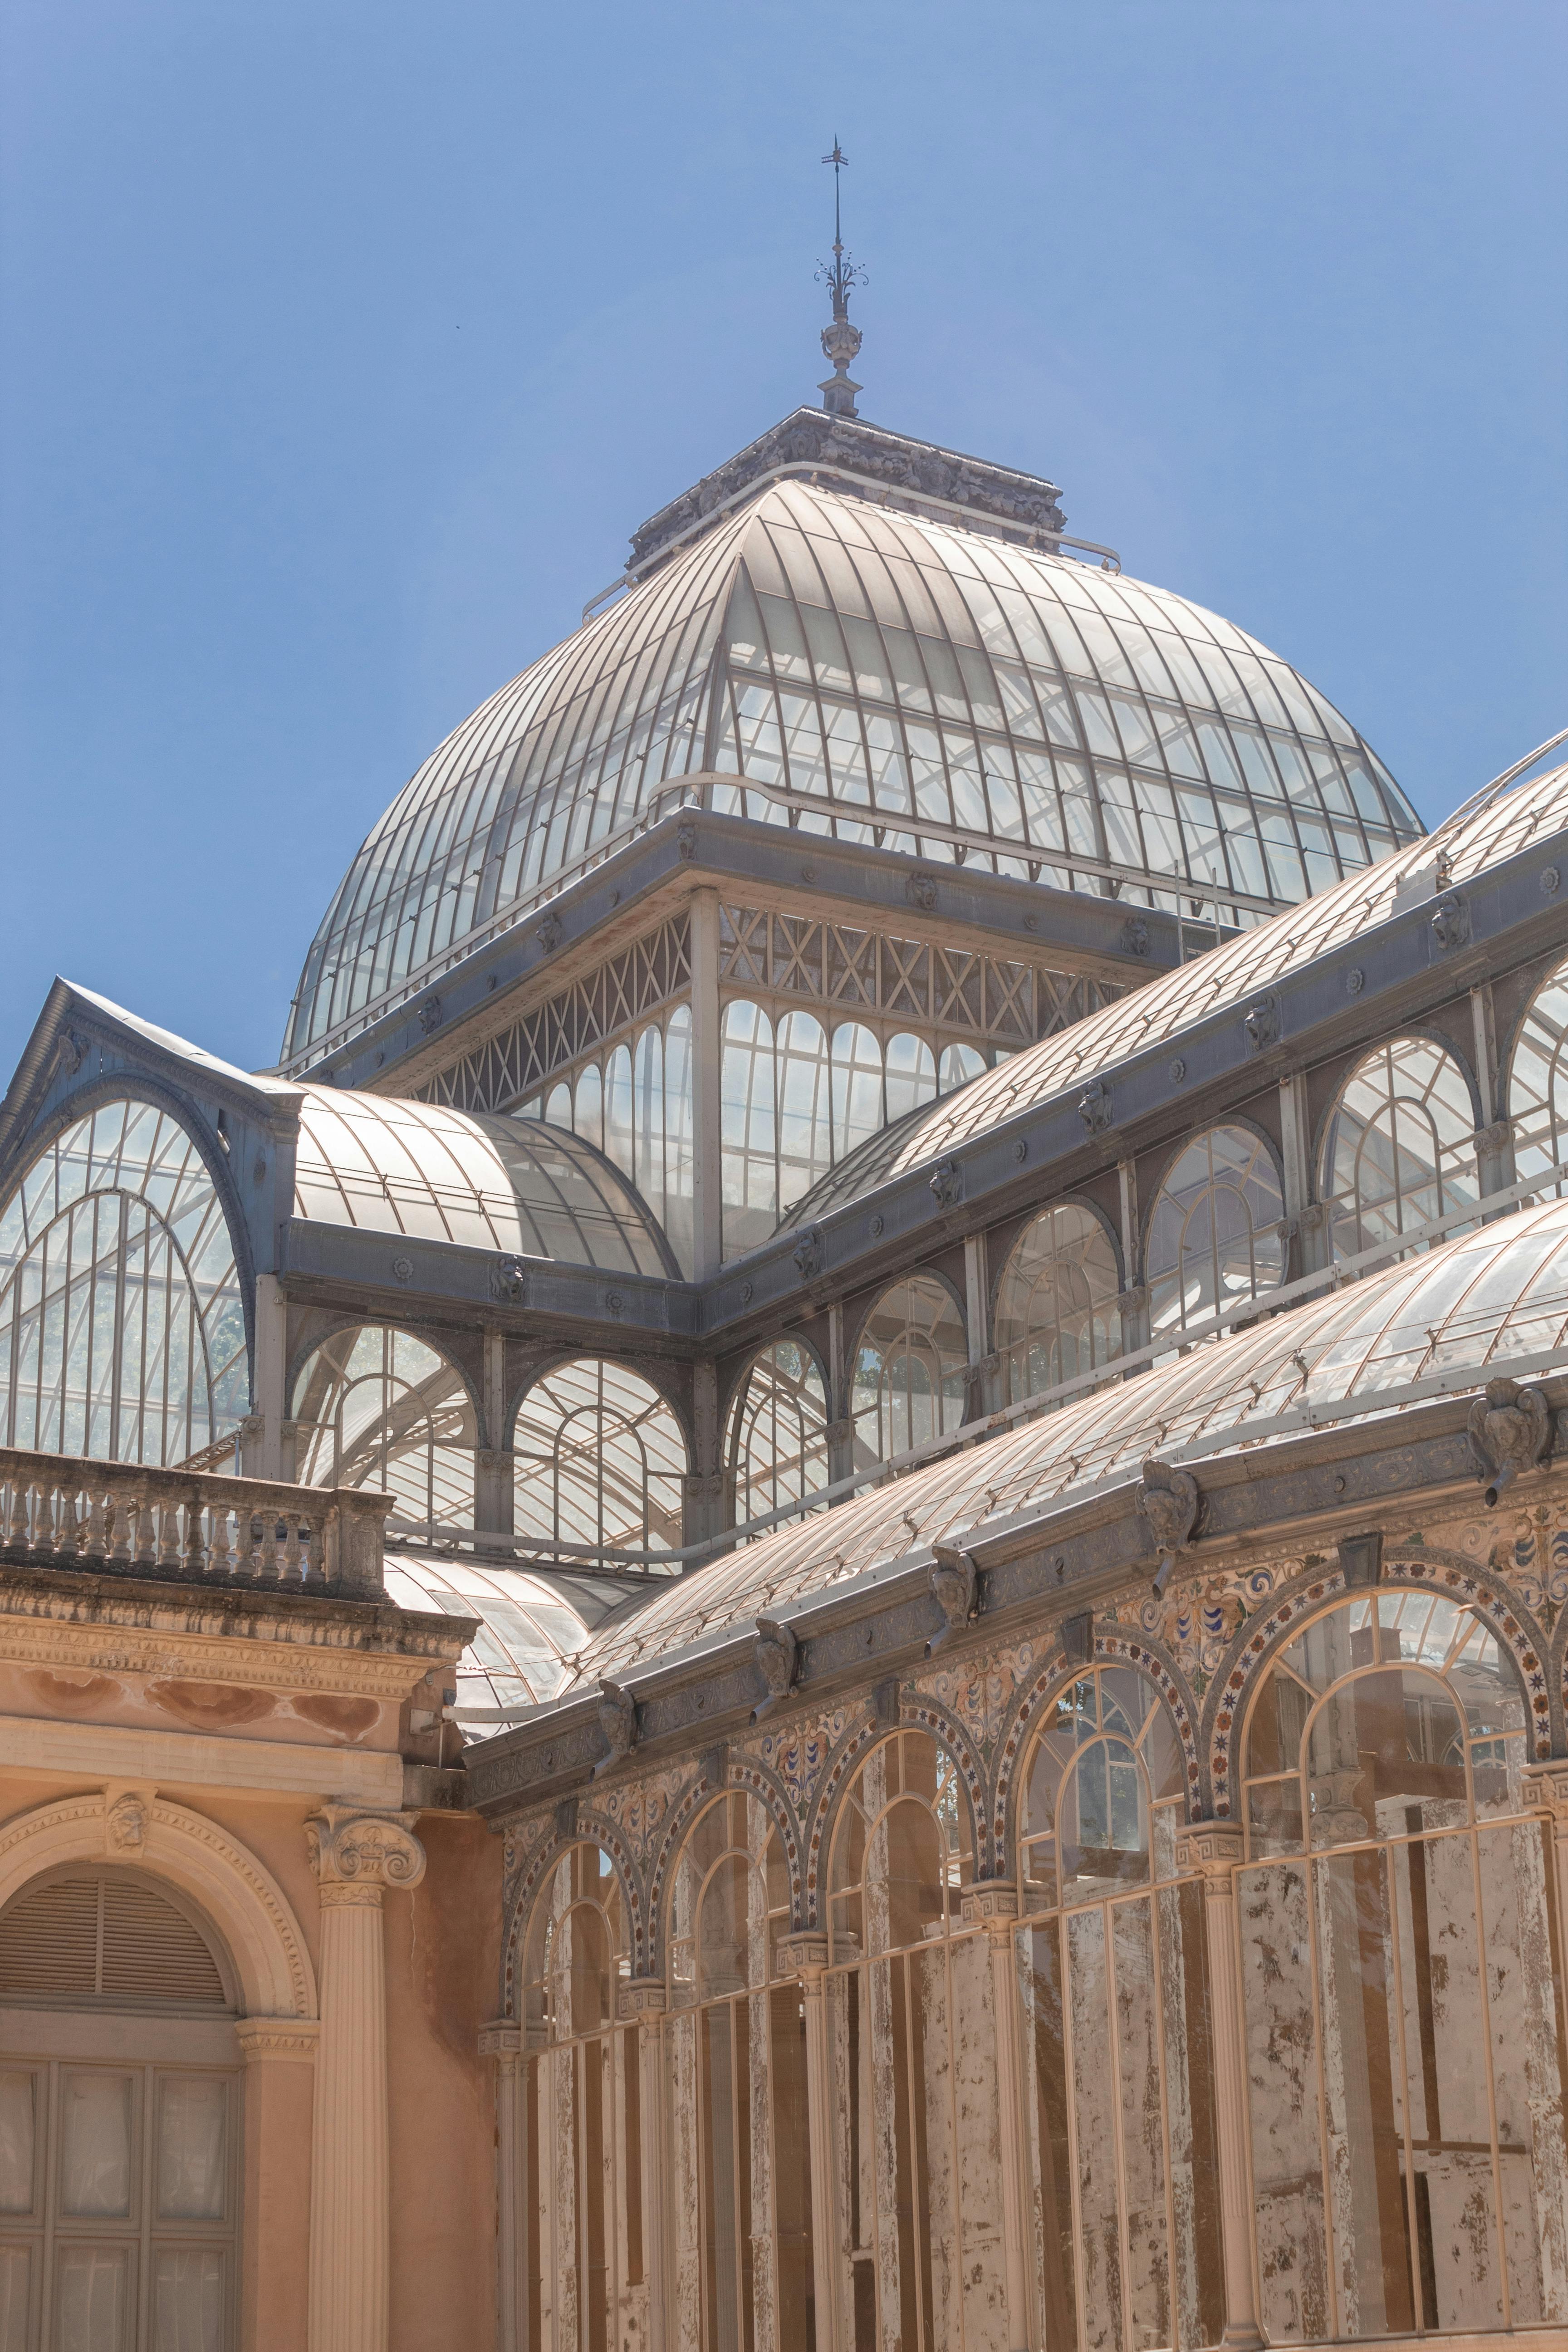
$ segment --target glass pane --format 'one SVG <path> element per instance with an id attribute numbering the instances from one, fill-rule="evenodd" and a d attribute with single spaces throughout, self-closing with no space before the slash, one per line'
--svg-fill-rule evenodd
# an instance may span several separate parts
<path id="1" fill-rule="evenodd" d="M 130 2295 L 130 2250 L 79 2245 L 63 2250 L 58 2262 L 55 2333 L 56 2352 L 123 2352 L 127 2346 Z"/>
<path id="2" fill-rule="evenodd" d="M 1314 1882 L 1329 2187 L 1343 2335 L 1361 2336 L 1408 2331 L 1415 2325 L 1394 1986 L 1389 1958 L 1394 1923 L 1391 1917 L 1384 1850 L 1332 1854 L 1314 1865 Z M 1475 2218 L 1480 2231 L 1482 2262 L 1496 2262 L 1484 2247 L 1493 2234 L 1486 2193 Z"/>
<path id="3" fill-rule="evenodd" d="M 28 2352 L 32 2250 L 26 2246 L 0 2247 L 0 2352 Z"/>
<path id="4" fill-rule="evenodd" d="M 1270 2342 L 1316 2342 L 1333 2334 L 1323 2202 L 1322 2157 L 1319 2114 L 1317 2040 L 1313 2020 L 1310 1921 L 1305 1865 L 1284 1861 L 1237 1874 L 1238 1909 L 1245 1925 L 1241 1941 L 1255 2209 L 1263 2326 Z"/>
<path id="5" fill-rule="evenodd" d="M 224 2213 L 228 2086 L 221 2078 L 207 2076 L 165 2078 L 161 2085 L 158 2135 L 158 2212 L 161 2219 L 220 2220 Z"/>
<path id="6" fill-rule="evenodd" d="M 35 2077 L 29 2071 L 0 2074 L 0 2213 L 25 2214 L 32 2211 L 35 2171 Z"/>
<path id="7" fill-rule="evenodd" d="M 1491 2066 L 1511 2317 L 1514 2327 L 1568 2323 L 1568 2136 L 1564 2129 L 1564 2058 L 1555 1991 L 1548 1891 L 1552 1865 L 1549 1828 L 1538 1820 L 1484 1828 L 1476 1840 L 1491 2033 Z M 1480 2066 L 1463 2006 L 1444 1986 L 1445 2000 L 1434 2003 L 1436 2043 L 1464 2093 Z M 1444 1897 L 1462 1903 L 1465 1889 L 1440 1869 L 1428 1879 L 1437 1901 L 1434 1921 L 1429 1900 L 1428 1938 L 1448 1927 Z M 1441 2119 L 1445 2137 L 1459 2136 L 1463 2105 Z M 1426 1852 L 1434 1861 L 1441 1849 L 1468 1841 L 1431 1841 Z"/>
<path id="8" fill-rule="evenodd" d="M 73 2073 L 65 2077 L 61 2091 L 62 2139 L 60 2196 L 62 2211 L 70 2216 L 130 2215 L 132 2189 L 132 2078 L 125 2074 Z"/>
<path id="9" fill-rule="evenodd" d="M 160 2250 L 154 2253 L 152 2300 L 152 2352 L 222 2352 L 224 2340 L 225 2258 L 217 2250 Z"/>

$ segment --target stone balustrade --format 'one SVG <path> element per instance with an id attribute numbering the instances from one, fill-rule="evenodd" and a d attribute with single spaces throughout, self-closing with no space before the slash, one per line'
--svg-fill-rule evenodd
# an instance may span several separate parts
<path id="1" fill-rule="evenodd" d="M 358 1489 L 319 1489 L 281 1483 L 0 1448 L 0 1560 L 9 1564 L 76 1569 L 156 1580 L 371 1598 L 382 1596 L 384 1522 L 394 1498 Z"/>

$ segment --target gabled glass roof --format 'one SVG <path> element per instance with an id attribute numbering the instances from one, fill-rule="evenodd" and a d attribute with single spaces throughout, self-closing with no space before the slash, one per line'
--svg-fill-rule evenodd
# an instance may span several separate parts
<path id="1" fill-rule="evenodd" d="M 875 1493 L 761 1539 L 667 1588 L 588 1641 L 577 1666 L 579 1681 L 625 1674 L 641 1662 L 724 1633 L 762 1610 L 773 1612 L 928 1543 L 952 1539 L 986 1521 L 994 1527 L 1109 1481 L 1132 1477 L 1151 1452 L 1168 1459 L 1202 1439 L 1267 1444 L 1269 1422 L 1303 1406 L 1354 1399 L 1351 1420 L 1389 1409 L 1381 1399 L 1413 1382 L 1462 1369 L 1480 1383 L 1489 1364 L 1568 1349 L 1568 1202 L 1554 1200 L 1439 1245 L 1419 1257 L 1259 1325 L 1197 1347 L 1173 1363 L 1095 1393 L 924 1470 L 910 1471 Z"/>
<path id="2" fill-rule="evenodd" d="M 1408 803 L 1355 730 L 1291 667 L 1229 623 L 1166 591 L 963 528 L 888 509 L 821 484 L 789 478 L 764 489 L 491 698 L 432 754 L 365 840 L 311 946 L 291 1017 L 284 1058 L 298 1061 L 396 1002 L 462 946 L 487 938 L 682 795 L 666 789 L 688 775 L 743 777 L 753 790 L 710 782 L 697 795 L 714 810 L 1075 887 L 1176 907 L 1181 878 L 1224 892 L 1226 919 L 1245 922 L 1367 866 L 1422 830 Z"/>
<path id="3" fill-rule="evenodd" d="M 942 1157 L 977 1136 L 1186 1028 L 1227 1003 L 1239 1003 L 1391 917 L 1402 878 L 1433 868 L 1438 847 L 1447 856 L 1452 881 L 1462 882 L 1516 853 L 1531 835 L 1568 825 L 1567 765 L 1543 774 L 1365 872 L 1167 973 L 969 1081 L 966 1085 L 875 1135 L 832 1171 L 781 1220 L 781 1229 L 798 1227 L 864 1196 L 904 1171 Z"/>
<path id="4" fill-rule="evenodd" d="M 303 1089 L 296 1171 L 295 1214 L 306 1218 L 617 1271 L 679 1277 L 679 1267 L 655 1220 L 624 1175 L 587 1141 L 560 1128 L 512 1116 L 476 1116 L 426 1103 L 310 1087 Z"/>

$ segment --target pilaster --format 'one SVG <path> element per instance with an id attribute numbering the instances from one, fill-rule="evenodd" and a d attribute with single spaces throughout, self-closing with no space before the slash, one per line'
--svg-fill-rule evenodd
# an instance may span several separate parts
<path id="1" fill-rule="evenodd" d="M 1234 1872 L 1245 1857 L 1241 1826 L 1210 1822 L 1189 1826 L 1176 1834 L 1178 1872 L 1202 1879 L 1214 2051 L 1215 2103 L 1219 2158 L 1226 2323 L 1222 2342 L 1237 2352 L 1253 2352 L 1264 2343 L 1258 2322 L 1253 2252 L 1253 2210 L 1246 2130 L 1247 2090 Z"/>
<path id="2" fill-rule="evenodd" d="M 835 2268 L 833 2258 L 835 2230 L 831 2137 L 832 2080 L 825 1984 L 829 1942 L 825 1933 L 808 1930 L 780 1938 L 776 1949 L 780 1969 L 795 1974 L 801 1986 L 805 2019 L 816 2338 L 817 2352 L 838 2352 L 841 2339 L 835 2303 Z"/>
<path id="3" fill-rule="evenodd" d="M 965 1927 L 983 1927 L 989 1941 L 994 2030 L 1003 2208 L 1002 2214 L 1008 2343 L 1013 2352 L 1028 2352 L 1030 2338 L 1026 2249 L 1030 2236 L 1030 2216 L 1016 1955 L 1019 1897 L 1016 1883 L 992 1879 L 963 1890 L 960 1913 Z"/>
<path id="4" fill-rule="evenodd" d="M 478 2039 L 479 2054 L 495 2062 L 496 2142 L 497 2352 L 523 2352 L 522 2331 L 526 2308 L 525 2234 L 521 2227 L 523 2197 L 532 2193 L 532 2184 L 526 2181 L 521 2107 L 522 2030 L 510 2021 L 499 2019 L 481 2027 Z"/>
<path id="5" fill-rule="evenodd" d="M 644 2226 L 644 2258 L 648 2294 L 649 2352 L 667 2352 L 668 2224 L 664 2192 L 667 2168 L 664 2140 L 666 2096 L 664 2076 L 663 2027 L 668 2003 L 667 1987 L 662 1979 L 638 1979 L 622 1984 L 617 2005 L 621 2021 L 637 2026 Z"/>

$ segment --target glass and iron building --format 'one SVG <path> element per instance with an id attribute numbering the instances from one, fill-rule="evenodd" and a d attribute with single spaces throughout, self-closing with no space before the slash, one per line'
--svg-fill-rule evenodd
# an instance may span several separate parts
<path id="1" fill-rule="evenodd" d="M 1070 534 L 1056 485 L 862 420 L 841 282 L 823 409 L 799 409 L 641 526 L 615 591 L 440 744 L 369 830 L 311 941 L 272 1070 L 249 1074 L 64 980 L 51 988 L 0 1118 L 0 2346 L 381 2352 L 444 2339 L 525 2352 L 1121 2352 L 1271 2343 L 1559 2341 L 1568 2326 L 1568 769 L 1527 760 L 1427 835 L 1378 754 L 1321 688 L 1248 634 Z"/>

